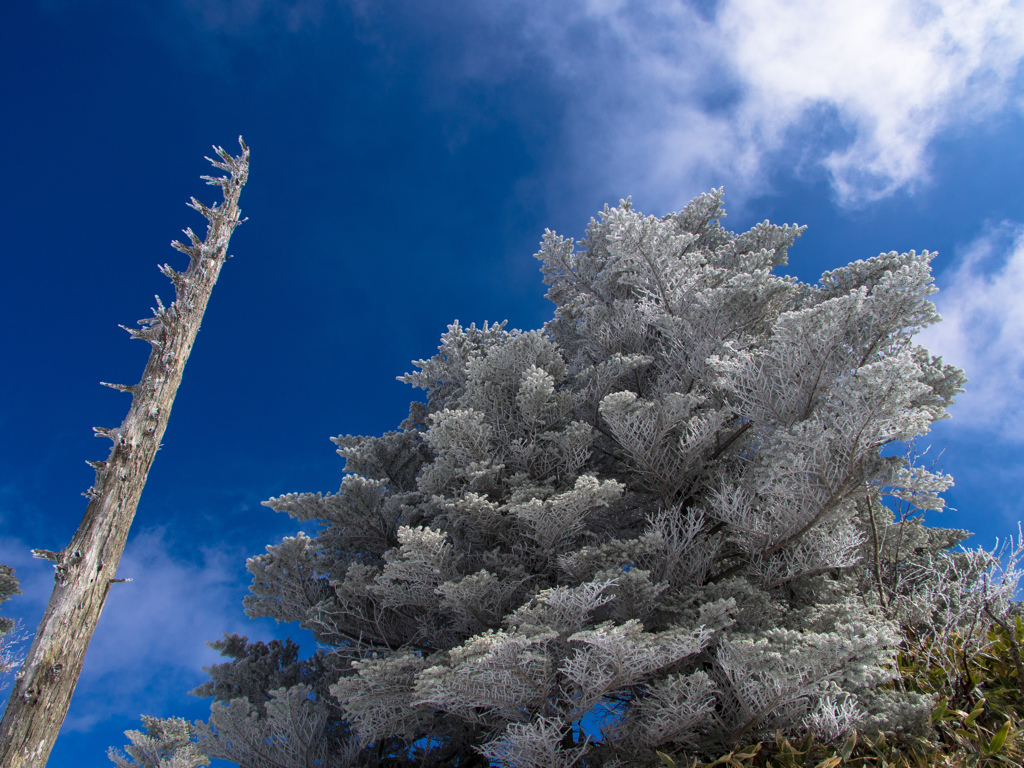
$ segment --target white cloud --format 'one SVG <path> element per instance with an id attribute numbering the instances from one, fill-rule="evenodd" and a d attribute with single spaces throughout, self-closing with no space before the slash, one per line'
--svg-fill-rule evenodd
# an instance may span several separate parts
<path id="1" fill-rule="evenodd" d="M 236 632 L 254 639 L 270 639 L 262 628 L 250 622 L 242 611 L 241 601 L 245 591 L 244 554 L 231 547 L 227 552 L 201 548 L 202 562 L 192 563 L 171 557 L 161 530 L 142 531 L 129 543 L 118 569 L 118 576 L 132 578 L 133 582 L 113 585 L 84 664 L 81 681 L 64 727 L 73 730 L 89 730 L 93 724 L 118 712 L 136 716 L 144 708 L 149 712 L 207 679 L 201 667 L 226 661 L 204 643 L 220 638 L 223 632 Z M 117 690 L 116 699 L 108 693 Z"/>
<path id="2" fill-rule="evenodd" d="M 908 2 L 904 0 L 831 0 L 828 4 L 810 0 L 733 0 L 722 5 L 719 27 L 724 51 L 749 93 L 738 114 L 743 133 L 753 136 L 753 126 L 766 124 L 766 149 L 813 104 L 831 104 L 855 135 L 851 145 L 829 153 L 824 160 L 841 199 L 849 203 L 883 196 L 926 175 L 928 143 L 947 126 L 976 122 L 1006 105 L 1024 50 L 1024 6 L 1005 0 L 955 0 L 938 3 Z"/>
<path id="3" fill-rule="evenodd" d="M 709 186 L 726 183 L 743 197 L 762 191 L 774 163 L 825 168 L 841 204 L 857 206 L 927 179 L 929 145 L 940 133 L 975 125 L 1020 99 L 1018 74 L 1024 53 L 1024 5 L 1015 0 L 829 0 L 722 0 L 711 13 L 675 0 L 578 0 L 560 3 L 523 0 L 515 4 L 464 3 L 444 17 L 433 11 L 423 21 L 431 36 L 447 34 L 446 56 L 461 50 L 461 59 L 443 74 L 469 81 L 500 82 L 541 59 L 548 87 L 564 97 L 562 155 L 571 158 L 565 173 L 577 178 L 581 187 L 630 192 L 663 206 L 679 205 Z M 380 15 L 371 21 L 380 28 L 394 22 Z"/>
<path id="4" fill-rule="evenodd" d="M 952 266 L 939 275 L 938 282 L 941 290 L 933 299 L 944 321 L 923 331 L 917 338 L 926 348 L 966 371 L 969 381 L 952 410 L 952 426 L 974 431 L 985 431 L 1011 442 L 1024 442 L 1024 412 L 1019 404 L 1024 401 L 1024 284 L 1024 226 L 1005 222 L 983 234 L 961 252 Z"/>
<path id="5" fill-rule="evenodd" d="M 540 127 L 546 136 L 560 131 L 552 191 L 559 195 L 582 191 L 610 198 L 631 193 L 646 207 L 677 207 L 711 186 L 728 185 L 732 202 L 766 191 L 769 176 L 779 165 L 824 169 L 841 204 L 857 206 L 927 180 L 930 144 L 938 135 L 976 125 L 1005 109 L 1023 107 L 1019 67 L 1024 56 L 1024 4 L 1019 0 L 680 0 L 511 0 L 499 4 L 460 0 L 425 5 L 408 0 L 385 4 L 354 0 L 177 0 L 198 30 L 257 36 L 302 32 L 333 18 L 327 9 L 339 2 L 356 17 L 362 39 L 383 51 L 381 66 L 400 64 L 411 51 L 435 107 L 462 122 L 478 107 L 479 89 L 528 77 L 532 94 L 514 96 L 511 118 Z M 536 97 L 543 91 L 561 100 L 556 107 Z"/>
<path id="6" fill-rule="evenodd" d="M 244 615 L 241 604 L 249 580 L 244 570 L 245 554 L 233 548 L 221 551 L 201 548 L 201 562 L 189 562 L 170 556 L 163 530 L 149 530 L 132 537 L 117 570 L 119 577 L 133 578 L 132 582 L 112 585 L 98 626 L 89 647 L 72 704 L 63 726 L 66 730 L 84 732 L 111 716 L 164 715 L 163 709 L 207 678 L 201 667 L 226 661 L 204 643 L 221 637 L 224 632 L 234 632 L 265 641 L 274 636 L 266 621 L 252 622 Z M 0 541 L 0 561 L 15 567 L 24 593 L 5 605 L 3 615 L 23 615 L 32 635 L 54 585 L 52 564 L 30 558 L 29 546 L 14 538 Z M 286 626 L 280 636 L 295 635 L 296 627 Z"/>
<path id="7" fill-rule="evenodd" d="M 976 122 L 1007 106 L 1024 52 L 1024 5 L 1002 0 L 967 0 L 930 4 L 898 0 L 724 0 L 710 22 L 680 3 L 650 2 L 645 13 L 628 3 L 584 3 L 578 18 L 590 19 L 591 45 L 569 45 L 574 26 L 548 12 L 546 25 L 534 24 L 527 37 L 542 40 L 559 76 L 571 81 L 577 108 L 568 146 L 612 148 L 611 161 L 619 180 L 663 199 L 699 177 L 708 185 L 734 181 L 751 191 L 764 183 L 766 161 L 772 156 L 783 162 L 820 162 L 830 173 L 839 200 L 851 206 L 882 197 L 927 176 L 929 142 L 945 129 Z M 833 138 L 823 138 L 815 121 L 830 115 Z M 795 131 L 801 147 L 792 146 Z"/>

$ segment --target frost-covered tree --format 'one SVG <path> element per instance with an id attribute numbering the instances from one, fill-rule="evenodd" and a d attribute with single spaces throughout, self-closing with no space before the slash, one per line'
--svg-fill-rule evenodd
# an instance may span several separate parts
<path id="1" fill-rule="evenodd" d="M 17 646 L 23 638 L 19 628 L 18 622 L 7 617 L 0 617 L 0 681 L 4 678 L 21 664 L 21 659 L 17 652 Z M 15 574 L 15 570 L 9 566 L 0 564 L 0 605 L 15 596 L 22 594 L 19 581 Z M 0 690 L 7 687 L 7 680 L 0 684 Z"/>
<path id="2" fill-rule="evenodd" d="M 215 645 L 232 661 L 209 668 L 212 680 L 196 692 L 216 699 L 209 723 L 196 725 L 204 754 L 248 766 L 368 766 L 402 758 L 411 765 L 553 767 L 641 764 L 659 748 L 680 747 L 711 758 L 735 743 L 811 731 L 828 741 L 850 732 L 926 733 L 933 698 L 900 690 L 893 656 L 909 635 L 932 638 L 937 654 L 948 630 L 971 634 L 984 611 L 1003 622 L 1016 609 L 1014 560 L 998 580 L 992 554 L 949 552 L 968 532 L 926 528 L 906 511 L 939 509 L 952 478 L 919 465 L 907 447 L 945 415 L 965 376 L 912 342 L 915 332 L 936 321 L 929 253 L 888 253 L 826 273 L 815 286 L 776 273 L 802 228 L 764 223 L 739 236 L 723 228 L 719 189 L 662 218 L 642 216 L 625 201 L 602 212 L 579 244 L 547 231 L 538 256 L 555 314 L 542 331 L 506 331 L 504 325 L 450 325 L 436 354 L 400 379 L 427 392 L 398 429 L 381 437 L 337 437 L 346 472 L 338 494 L 287 494 L 265 504 L 321 529 L 314 537 L 301 533 L 249 560 L 253 581 L 245 612 L 302 625 L 324 648 L 302 663 L 293 645 L 253 643 L 234 635 Z M 581 738 L 580 722 L 608 712 L 600 739 Z"/>
<path id="3" fill-rule="evenodd" d="M 134 730 L 125 732 L 132 744 L 126 748 L 127 755 L 112 748 L 108 750 L 108 756 L 120 768 L 195 768 L 199 766 L 208 766 L 210 762 L 193 741 L 194 729 L 188 722 L 180 718 L 161 719 L 143 716 L 143 722 L 146 728 L 146 733 Z"/>

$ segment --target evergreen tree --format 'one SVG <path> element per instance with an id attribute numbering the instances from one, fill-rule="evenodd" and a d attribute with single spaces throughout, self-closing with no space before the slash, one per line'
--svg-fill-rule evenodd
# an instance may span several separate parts
<path id="1" fill-rule="evenodd" d="M 23 638 L 18 630 L 18 622 L 7 617 L 0 617 L 0 678 L 4 677 L 15 669 L 20 666 L 22 660 L 17 653 L 17 646 Z M 15 570 L 9 566 L 0 564 L 0 605 L 15 596 L 22 594 L 19 581 L 15 574 Z M 7 687 L 5 682 L 0 689 Z"/>
<path id="2" fill-rule="evenodd" d="M 642 216 L 625 201 L 602 212 L 579 244 L 546 231 L 538 257 L 556 316 L 541 331 L 507 331 L 504 324 L 448 328 L 437 354 L 400 379 L 427 392 L 398 430 L 379 437 L 336 437 L 346 473 L 337 494 L 288 494 L 265 502 L 272 509 L 323 526 L 315 536 L 293 536 L 247 562 L 253 578 L 246 614 L 301 624 L 327 649 L 301 663 L 292 644 L 249 643 L 236 635 L 214 645 L 232 660 L 209 669 L 212 680 L 195 692 L 215 698 L 209 722 L 195 725 L 203 753 L 247 766 L 373 766 L 388 760 L 460 768 L 497 762 L 523 768 L 641 764 L 669 745 L 712 758 L 735 743 L 810 732 L 829 742 L 851 731 L 926 734 L 934 698 L 882 685 L 898 678 L 895 650 L 910 637 L 931 638 L 936 655 L 951 630 L 971 637 L 983 612 L 1002 621 L 1016 611 L 1017 550 L 998 581 L 994 554 L 948 551 L 970 533 L 925 527 L 907 512 L 939 509 L 952 478 L 918 464 L 908 445 L 942 417 L 965 381 L 963 373 L 912 342 L 915 332 L 936 321 L 929 253 L 889 253 L 824 274 L 817 286 L 776 274 L 803 228 L 762 223 L 740 236 L 722 228 L 722 191 L 716 189 L 664 218 Z M 609 712 L 598 740 L 581 737 L 580 720 Z"/>

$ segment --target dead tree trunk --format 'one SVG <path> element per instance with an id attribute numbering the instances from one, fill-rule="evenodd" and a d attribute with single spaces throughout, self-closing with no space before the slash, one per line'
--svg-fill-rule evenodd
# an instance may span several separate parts
<path id="1" fill-rule="evenodd" d="M 33 550 L 33 554 L 55 562 L 55 586 L 38 631 L 17 678 L 0 725 L 0 766 L 7 768 L 44 768 L 67 712 L 93 632 L 98 622 L 110 584 L 117 581 L 117 569 L 144 485 L 166 427 L 175 395 L 213 288 L 226 257 L 230 236 L 241 220 L 237 201 L 248 174 L 249 151 L 240 136 L 241 154 L 235 158 L 219 147 L 214 147 L 222 162 L 209 161 L 229 175 L 217 178 L 203 176 L 209 184 L 221 186 L 225 203 L 209 208 L 193 198 L 190 205 L 208 219 L 206 239 L 202 242 L 189 228 L 185 232 L 191 244 L 171 243 L 191 259 L 188 269 L 180 274 L 165 264 L 160 271 L 174 282 L 176 299 L 168 308 L 156 299 L 155 317 L 140 321 L 129 333 L 150 343 L 152 350 L 141 381 L 134 386 L 106 385 L 132 394 L 131 410 L 119 428 L 94 430 L 98 436 L 110 437 L 114 444 L 106 461 L 88 463 L 96 469 L 96 483 L 84 494 L 90 499 L 84 518 L 69 545 L 59 552 Z"/>

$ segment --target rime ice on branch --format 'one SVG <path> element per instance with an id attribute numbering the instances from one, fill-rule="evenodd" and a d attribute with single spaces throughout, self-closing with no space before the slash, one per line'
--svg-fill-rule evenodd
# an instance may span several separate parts
<path id="1" fill-rule="evenodd" d="M 89 642 L 98 621 L 111 583 L 128 581 L 117 577 L 117 569 L 145 482 L 166 427 L 177 390 L 213 288 L 226 258 L 229 239 L 241 220 L 238 200 L 249 171 L 249 150 L 240 136 L 241 154 L 236 157 L 215 146 L 219 160 L 207 159 L 226 176 L 202 176 L 209 184 L 221 187 L 225 201 L 210 208 L 192 197 L 189 205 L 209 221 L 204 241 L 189 229 L 184 230 L 190 244 L 171 243 L 191 260 L 187 269 L 179 273 L 166 264 L 159 268 L 174 284 L 175 300 L 166 308 L 157 296 L 153 317 L 139 321 L 139 328 L 126 328 L 132 337 L 147 341 L 153 349 L 138 385 L 103 384 L 133 396 L 129 412 L 119 428 L 94 428 L 96 435 L 110 439 L 113 444 L 106 461 L 88 462 L 96 471 L 95 483 L 83 494 L 90 500 L 84 518 L 68 546 L 59 552 L 32 550 L 35 555 L 55 562 L 55 586 L 34 641 L 16 681 L 0 726 L 0 764 L 8 768 L 41 768 L 45 765 L 69 706 Z"/>

